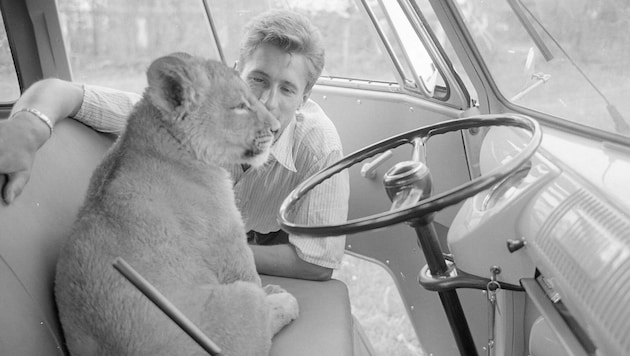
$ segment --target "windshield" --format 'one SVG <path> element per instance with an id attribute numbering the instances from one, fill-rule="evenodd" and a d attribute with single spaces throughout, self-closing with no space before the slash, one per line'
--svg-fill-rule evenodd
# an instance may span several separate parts
<path id="1" fill-rule="evenodd" d="M 491 1 L 469 0 L 457 0 L 460 12 L 499 90 L 506 99 L 515 104 L 593 128 L 623 135 L 630 136 L 630 14 L 630 2 L 615 0 L 495 0 Z"/>

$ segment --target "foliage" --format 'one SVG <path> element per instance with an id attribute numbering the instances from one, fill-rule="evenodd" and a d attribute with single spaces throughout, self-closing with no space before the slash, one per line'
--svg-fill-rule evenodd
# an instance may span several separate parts
<path id="1" fill-rule="evenodd" d="M 426 355 L 418 341 L 413 328 L 409 320 L 402 300 L 392 277 L 383 267 L 363 259 L 346 254 L 340 269 L 335 271 L 333 278 L 343 281 L 348 287 L 352 308 L 352 312 L 363 328 L 377 356 L 422 356 Z"/>

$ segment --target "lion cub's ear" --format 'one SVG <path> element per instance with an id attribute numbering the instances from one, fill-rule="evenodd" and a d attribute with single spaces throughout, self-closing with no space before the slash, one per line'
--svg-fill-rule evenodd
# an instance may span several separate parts
<path id="1" fill-rule="evenodd" d="M 148 89 L 148 94 L 150 101 L 161 110 L 167 113 L 179 112 L 186 109 L 192 104 L 195 97 L 193 81 L 196 77 L 193 57 L 185 53 L 175 53 L 170 55 L 159 58 L 152 62 L 147 71 Z"/>

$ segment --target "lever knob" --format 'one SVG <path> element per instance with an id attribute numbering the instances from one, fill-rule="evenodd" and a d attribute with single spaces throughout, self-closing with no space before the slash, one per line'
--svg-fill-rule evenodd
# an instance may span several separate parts
<path id="1" fill-rule="evenodd" d="M 417 201 L 428 198 L 431 194 L 432 190 L 432 182 L 430 173 L 428 168 L 424 163 L 417 161 L 404 161 L 396 164 L 387 171 L 384 176 L 383 181 L 387 195 L 393 201 L 396 196 L 399 192 L 413 188 L 423 193 L 422 194 Z"/>
<path id="2" fill-rule="evenodd" d="M 507 240 L 507 248 L 510 253 L 516 252 L 522 248 L 526 245 L 526 241 L 522 239 L 516 240 L 512 239 L 508 239 L 510 240 Z"/>

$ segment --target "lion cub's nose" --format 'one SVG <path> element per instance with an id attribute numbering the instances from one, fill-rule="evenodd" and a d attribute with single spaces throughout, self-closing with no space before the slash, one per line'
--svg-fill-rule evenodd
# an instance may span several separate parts
<path id="1" fill-rule="evenodd" d="M 279 121 L 275 116 L 270 113 L 263 113 L 265 114 L 262 114 L 266 116 L 265 120 L 271 131 L 275 134 L 281 127 L 281 125 Z"/>

